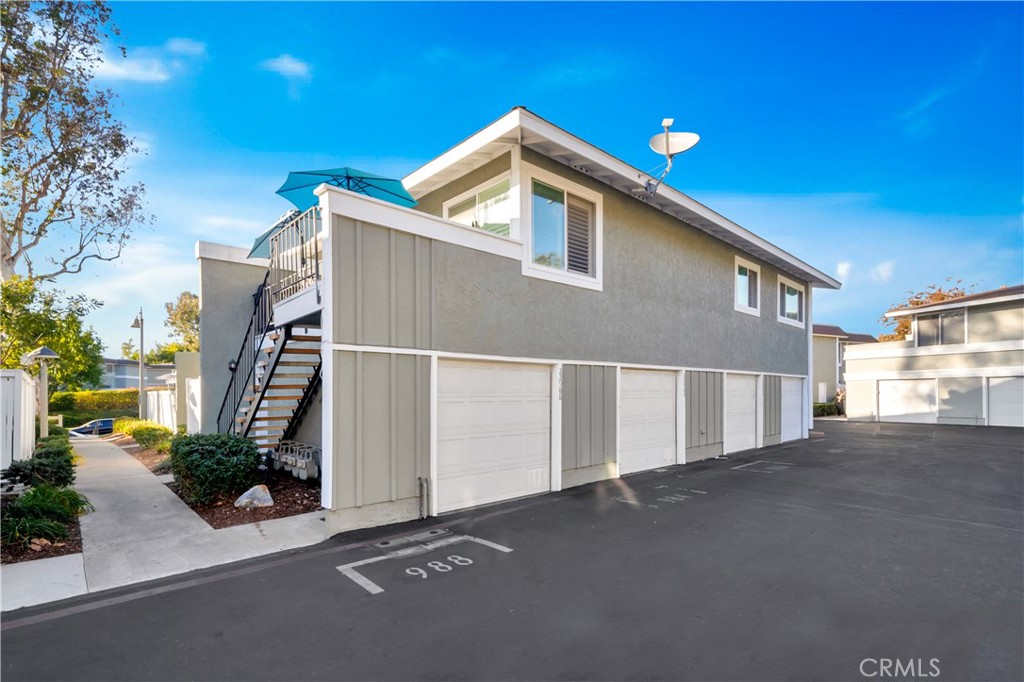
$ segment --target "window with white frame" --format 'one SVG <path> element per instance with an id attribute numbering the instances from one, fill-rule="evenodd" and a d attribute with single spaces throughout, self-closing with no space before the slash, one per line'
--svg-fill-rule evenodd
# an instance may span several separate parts
<path id="1" fill-rule="evenodd" d="M 522 274 L 527 276 L 598 291 L 603 290 L 602 238 L 603 226 L 603 197 L 600 191 L 593 190 L 557 173 L 522 161 L 518 179 L 513 172 L 513 184 L 519 183 L 519 193 L 521 224 L 512 226 L 523 242 Z"/>
<path id="2" fill-rule="evenodd" d="M 759 299 L 759 284 L 760 270 L 758 266 L 750 262 L 737 257 L 735 261 L 734 272 L 734 304 L 735 310 L 756 316 L 760 316 Z"/>
<path id="3" fill-rule="evenodd" d="M 804 286 L 780 276 L 779 278 L 778 315 L 779 321 L 801 327 L 804 327 L 805 291 Z"/>
<path id="4" fill-rule="evenodd" d="M 507 175 L 497 180 L 492 180 L 444 203 L 444 211 L 446 219 L 503 236 L 510 236 L 512 206 L 510 186 L 510 179 Z"/>
<path id="5" fill-rule="evenodd" d="M 917 346 L 963 344 L 966 340 L 966 317 L 963 310 L 954 310 L 938 314 L 917 316 Z"/>

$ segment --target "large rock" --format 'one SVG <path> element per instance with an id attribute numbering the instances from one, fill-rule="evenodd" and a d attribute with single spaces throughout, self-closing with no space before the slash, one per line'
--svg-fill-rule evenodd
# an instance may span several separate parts
<path id="1" fill-rule="evenodd" d="M 274 502 L 266 485 L 261 485 L 255 486 L 244 493 L 234 502 L 234 506 L 243 509 L 249 509 L 273 506 Z"/>

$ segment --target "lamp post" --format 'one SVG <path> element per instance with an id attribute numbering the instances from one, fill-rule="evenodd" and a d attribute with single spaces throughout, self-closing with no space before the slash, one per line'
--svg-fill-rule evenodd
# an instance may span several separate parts
<path id="1" fill-rule="evenodd" d="M 40 366 L 38 399 L 38 411 L 40 419 L 39 431 L 41 438 L 47 438 L 48 434 L 48 371 L 47 362 L 59 359 L 59 355 L 47 347 L 42 346 L 21 357 L 22 365 L 28 365 L 38 362 Z"/>
<path id="2" fill-rule="evenodd" d="M 139 313 L 131 325 L 131 328 L 138 328 L 140 336 L 138 373 L 139 381 L 139 391 L 138 395 L 139 403 L 139 418 L 142 420 L 146 419 L 145 375 L 144 352 L 144 322 L 142 309 L 141 307 Z"/>

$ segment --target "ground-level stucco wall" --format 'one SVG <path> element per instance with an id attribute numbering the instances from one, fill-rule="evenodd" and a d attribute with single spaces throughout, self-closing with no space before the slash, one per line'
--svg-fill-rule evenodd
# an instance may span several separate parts
<path id="1" fill-rule="evenodd" d="M 612 477 L 615 473 L 616 453 L 617 407 L 616 367 L 566 364 L 562 369 L 562 487 L 566 488 Z"/>
<path id="2" fill-rule="evenodd" d="M 199 292 L 200 322 L 201 428 L 201 432 L 212 433 L 217 431 L 217 419 L 231 375 L 228 366 L 230 361 L 236 359 L 253 312 L 253 295 L 264 280 L 267 272 L 266 267 L 211 258 L 199 257 L 200 288 Z"/>
<path id="3" fill-rule="evenodd" d="M 847 393 L 846 404 L 847 418 L 851 420 L 866 421 L 875 421 L 877 417 L 876 382 L 871 380 L 863 381 L 847 381 L 846 386 Z"/>
<path id="4" fill-rule="evenodd" d="M 765 446 L 781 443 L 782 393 L 782 377 L 766 375 L 763 380 L 763 437 Z"/>
<path id="5" fill-rule="evenodd" d="M 420 478 L 429 477 L 430 421 L 430 359 L 426 356 L 334 350 L 332 358 L 332 374 L 326 385 L 332 387 L 332 415 L 333 451 L 332 468 L 333 508 L 328 514 L 329 529 L 334 532 L 417 518 L 421 510 Z"/>
<path id="6" fill-rule="evenodd" d="M 187 380 L 196 378 L 200 376 L 200 354 L 196 352 L 176 352 L 174 356 L 176 421 L 177 425 L 186 425 L 188 412 Z"/>

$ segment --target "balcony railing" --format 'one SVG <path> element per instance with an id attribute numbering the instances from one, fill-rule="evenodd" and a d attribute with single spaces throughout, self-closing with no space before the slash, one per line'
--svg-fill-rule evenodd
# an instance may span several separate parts
<path id="1" fill-rule="evenodd" d="M 316 286 L 317 301 L 320 301 L 319 281 L 321 277 L 321 244 L 320 233 L 321 221 L 319 207 L 313 207 L 295 218 L 270 238 L 271 251 L 268 283 L 271 305 L 276 304 L 311 286 Z"/>

